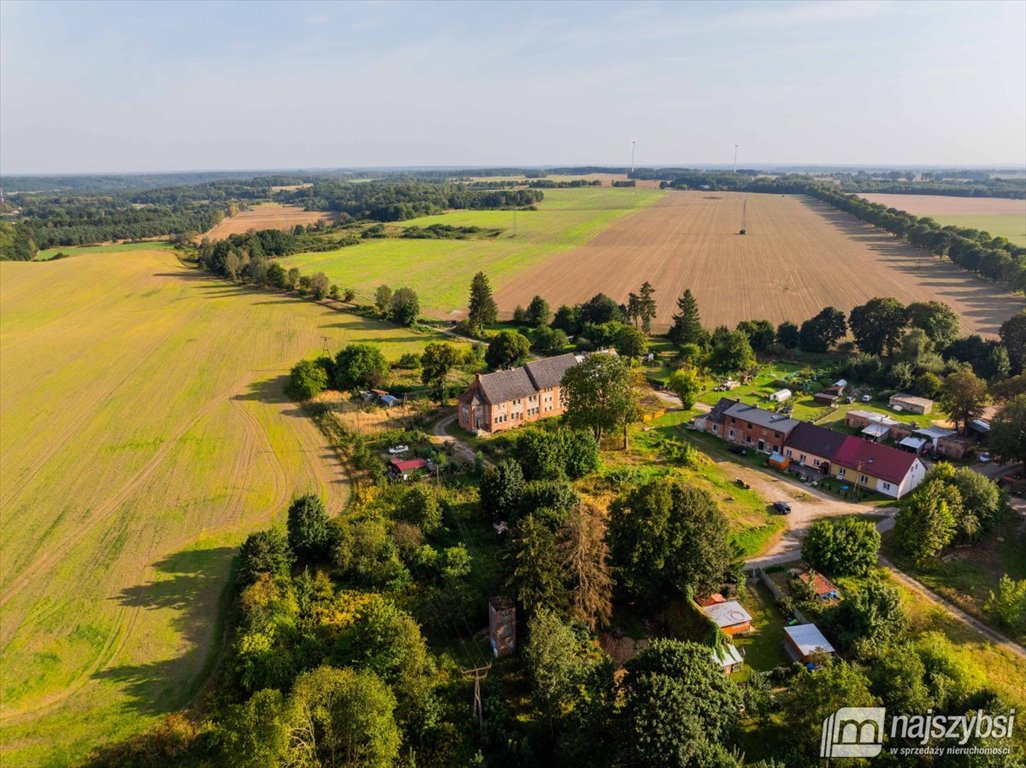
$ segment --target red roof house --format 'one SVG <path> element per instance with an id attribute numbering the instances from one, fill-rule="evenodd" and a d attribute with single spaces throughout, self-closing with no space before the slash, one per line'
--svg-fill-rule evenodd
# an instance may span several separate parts
<path id="1" fill-rule="evenodd" d="M 847 436 L 831 459 L 831 472 L 837 478 L 894 498 L 899 498 L 914 489 L 923 479 L 927 470 L 922 461 L 914 454 L 869 441 Z"/>

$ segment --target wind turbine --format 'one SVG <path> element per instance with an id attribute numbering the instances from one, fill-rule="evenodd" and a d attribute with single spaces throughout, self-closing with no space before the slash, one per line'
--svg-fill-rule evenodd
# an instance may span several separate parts
<path id="1" fill-rule="evenodd" d="M 737 171 L 737 158 L 738 154 L 739 144 L 734 144 L 734 151 L 733 172 L 736 173 Z"/>
<path id="2" fill-rule="evenodd" d="M 635 172 L 635 148 L 637 139 L 631 139 L 632 147 L 632 151 L 631 156 L 632 154 L 631 167 L 631 173 Z"/>

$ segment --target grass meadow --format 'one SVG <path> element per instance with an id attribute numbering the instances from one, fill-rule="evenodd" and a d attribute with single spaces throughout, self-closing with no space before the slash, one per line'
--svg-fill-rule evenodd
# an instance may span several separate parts
<path id="1" fill-rule="evenodd" d="M 165 241 L 150 241 L 135 243 L 114 243 L 86 246 L 67 246 L 45 249 L 38 252 L 35 261 L 46 261 L 52 259 L 61 252 L 69 256 L 84 254 L 105 254 L 133 252 L 151 250 L 166 251 L 169 247 L 169 243 Z"/>
<path id="2" fill-rule="evenodd" d="M 512 276 L 558 252 L 580 246 L 616 220 L 661 198 L 665 193 L 656 189 L 590 188 L 548 189 L 536 211 L 458 211 L 401 222 L 403 226 L 427 226 L 434 223 L 504 229 L 503 233 L 494 239 L 460 240 L 378 239 L 333 251 L 295 255 L 282 260 L 283 267 L 298 267 L 305 273 L 324 272 L 333 283 L 356 289 L 358 300 L 369 304 L 377 285 L 408 286 L 417 290 L 424 313 L 444 317 L 465 307 L 471 278 L 479 269 L 487 273 L 496 289 Z M 539 285 L 538 292 L 544 293 L 545 285 Z"/>
<path id="3" fill-rule="evenodd" d="M 1011 242 L 1026 248 L 1026 217 L 1019 215 L 997 214 L 989 215 L 967 214 L 937 214 L 932 216 L 939 223 L 945 226 L 950 225 L 981 230 L 988 232 L 994 236 L 1004 237 Z"/>
<path id="4" fill-rule="evenodd" d="M 380 343 L 390 360 L 419 349 L 433 336 L 377 323 L 307 301 L 230 285 L 185 268 L 170 251 L 147 247 L 99 252 L 46 263 L 0 262 L 0 327 L 3 428 L 0 432 L 0 508 L 2 512 L 2 568 L 0 572 L 0 650 L 3 660 L 0 720 L 0 764 L 15 766 L 78 764 L 93 746 L 124 738 L 188 703 L 203 683 L 217 647 L 219 606 L 237 545 L 247 533 L 281 520 L 291 496 L 312 491 L 326 497 L 333 512 L 344 502 L 346 487 L 340 466 L 316 426 L 282 395 L 287 369 L 300 358 L 356 341 Z"/>

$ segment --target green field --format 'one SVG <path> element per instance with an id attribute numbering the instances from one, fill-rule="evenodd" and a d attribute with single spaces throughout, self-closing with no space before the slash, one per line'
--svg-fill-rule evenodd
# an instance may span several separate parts
<path id="1" fill-rule="evenodd" d="M 505 229 L 496 239 L 451 240 L 378 239 L 333 251 L 295 255 L 282 260 L 283 267 L 297 267 L 304 273 L 325 272 L 333 283 L 354 288 L 360 301 L 369 301 L 378 284 L 413 287 L 419 294 L 422 310 L 429 315 L 444 316 L 465 306 L 472 276 L 479 270 L 486 271 L 496 289 L 508 278 L 556 253 L 581 245 L 615 220 L 662 197 L 663 193 L 657 189 L 586 188 L 545 190 L 545 198 L 534 211 L 459 211 L 402 222 L 404 226 L 426 226 L 435 223 Z"/>
<path id="2" fill-rule="evenodd" d="M 930 216 L 943 226 L 952 225 L 960 227 L 972 228 L 987 232 L 994 236 L 1000 236 L 1020 246 L 1026 247 L 1026 217 L 1018 215 L 989 214 L 985 215 L 973 214 L 936 214 Z"/>
<path id="3" fill-rule="evenodd" d="M 83 254 L 104 254 L 133 252 L 149 250 L 168 250 L 169 244 L 164 241 L 151 241 L 153 242 L 104 244 L 88 246 L 68 246 L 51 248 L 39 251 L 36 256 L 35 261 L 48 261 L 58 254 L 62 253 L 72 256 Z"/>
<path id="4" fill-rule="evenodd" d="M 188 703 L 202 684 L 216 647 L 218 610 L 234 550 L 246 533 L 280 519 L 292 494 L 314 492 L 327 496 L 331 511 L 339 510 L 347 489 L 341 469 L 316 426 L 281 394 L 287 370 L 298 359 L 354 341 L 381 343 L 388 358 L 420 349 L 431 336 L 370 321 L 308 301 L 231 285 L 186 268 L 170 251 L 146 248 L 43 263 L 0 262 L 0 316 L 2 423 L 0 431 L 0 505 L 3 531 L 0 579 L 0 650 L 3 660 L 0 764 L 14 766 L 77 764 L 92 747 L 124 738 Z"/>

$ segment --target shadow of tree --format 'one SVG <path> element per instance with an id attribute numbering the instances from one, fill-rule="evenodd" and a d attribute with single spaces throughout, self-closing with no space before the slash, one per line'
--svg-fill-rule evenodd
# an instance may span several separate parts
<path id="1" fill-rule="evenodd" d="M 117 681 L 130 698 L 130 706 L 141 715 L 163 715 L 179 709 L 193 697 L 204 682 L 218 653 L 222 603 L 227 590 L 232 558 L 237 550 L 229 547 L 184 550 L 166 557 L 154 566 L 160 575 L 147 583 L 125 588 L 115 599 L 123 606 L 150 611 L 173 611 L 170 624 L 179 639 L 180 654 L 172 658 L 145 664 L 129 664 L 105 669 L 94 674 L 95 679 Z"/>
<path id="2" fill-rule="evenodd" d="M 860 243 L 879 256 L 879 261 L 909 276 L 914 276 L 916 281 L 936 294 L 941 301 L 958 302 L 965 308 L 959 313 L 974 321 L 982 333 L 996 335 L 1001 324 L 1023 308 L 1023 301 L 997 285 L 973 274 L 952 263 L 927 253 L 920 253 L 902 241 L 857 219 L 851 215 L 815 200 L 806 198 L 803 202 L 847 238 Z"/>

